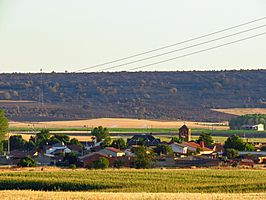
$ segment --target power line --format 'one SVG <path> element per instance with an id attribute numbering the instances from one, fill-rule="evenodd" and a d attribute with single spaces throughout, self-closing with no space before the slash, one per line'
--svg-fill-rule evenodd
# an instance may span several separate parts
<path id="1" fill-rule="evenodd" d="M 176 43 L 158 48 L 136 54 L 122 58 L 111 61 L 96 65 L 84 68 L 75 71 L 73 72 L 78 72 L 99 67 L 109 64 L 112 64 L 121 61 L 136 57 L 147 54 L 157 51 L 161 50 L 175 46 L 189 42 L 196 40 L 213 35 L 230 30 L 244 26 L 250 24 L 266 19 L 266 17 L 261 17 L 263 18 L 260 18 L 250 21 L 237 25 L 220 30 L 207 34 L 193 38 Z"/>
<path id="2" fill-rule="evenodd" d="M 163 63 L 174 60 L 185 57 L 201 53 L 207 51 L 219 48 L 224 46 L 228 46 L 228 45 L 236 43 L 250 39 L 263 35 L 265 35 L 266 33 L 266 32 L 262 32 L 264 33 L 259 34 L 244 38 L 230 42 L 220 45 L 219 45 L 209 48 L 201 50 L 186 54 L 176 57 L 172 58 L 157 62 L 149 64 L 142 66 L 129 69 L 129 71 L 132 70 L 140 69 L 148 67 L 154 65 Z"/>
<path id="3" fill-rule="evenodd" d="M 170 54 L 176 52 L 188 49 L 210 43 L 216 41 L 220 40 L 237 35 L 251 31 L 261 28 L 265 27 L 266 25 L 261 25 L 263 26 L 259 26 L 249 29 L 235 33 L 231 34 L 225 36 L 210 40 L 196 44 L 185 47 L 163 53 L 155 55 L 149 57 L 136 60 L 130 62 L 124 63 L 117 65 L 109 67 L 100 70 L 98 71 L 102 71 L 112 69 L 123 66 L 136 63 L 147 60 L 158 57 Z"/>

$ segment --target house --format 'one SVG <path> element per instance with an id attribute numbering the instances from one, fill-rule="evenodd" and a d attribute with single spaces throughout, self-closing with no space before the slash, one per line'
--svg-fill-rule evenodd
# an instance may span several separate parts
<path id="1" fill-rule="evenodd" d="M 98 143 L 96 137 L 91 137 L 92 139 L 92 141 L 84 142 L 80 142 L 84 147 L 84 149 L 90 151 L 94 148 L 100 147 L 103 142 L 103 140 L 99 142 Z"/>
<path id="2" fill-rule="evenodd" d="M 201 140 L 200 144 L 198 144 L 194 142 L 184 142 L 180 143 L 181 146 L 186 147 L 187 147 L 188 152 L 194 152 L 198 153 L 202 155 L 205 154 L 203 155 L 208 155 L 213 153 L 213 150 L 209 148 L 204 146 L 204 142 L 202 141 Z"/>
<path id="3" fill-rule="evenodd" d="M 242 158 L 247 159 L 251 159 L 256 163 L 264 163 L 266 160 L 266 152 L 264 151 L 239 151 L 239 157 Z"/>
<path id="4" fill-rule="evenodd" d="M 153 135 L 149 134 L 137 134 L 132 137 L 133 138 L 127 139 L 128 146 L 139 145 L 144 145 L 148 147 L 149 146 L 158 146 L 156 145 L 160 144 L 160 139 L 156 139 Z"/>
<path id="5" fill-rule="evenodd" d="M 45 154 L 52 154 L 50 155 L 63 154 L 69 153 L 72 151 L 62 142 L 58 143 L 57 143 L 51 146 L 47 146 L 45 152 Z"/>
<path id="6" fill-rule="evenodd" d="M 222 155 L 224 151 L 224 148 L 222 144 L 220 143 L 214 143 L 212 149 L 214 154 L 215 153 L 219 155 Z"/>
<path id="7" fill-rule="evenodd" d="M 219 166 L 219 160 L 217 159 L 213 159 L 206 156 L 200 155 L 196 155 L 198 156 L 189 156 L 182 158 L 180 158 L 176 159 L 176 166 L 179 167 L 192 167 L 190 166 L 204 167 Z"/>
<path id="8" fill-rule="evenodd" d="M 82 167 L 86 167 L 92 164 L 92 163 L 100 158 L 108 158 L 108 156 L 104 154 L 102 154 L 98 152 L 92 152 L 94 153 L 87 154 L 83 156 L 78 157 L 78 161 Z"/>
<path id="9" fill-rule="evenodd" d="M 17 165 L 21 159 L 25 158 L 30 155 L 29 154 L 27 151 L 16 150 L 13 150 L 13 152 L 12 150 L 8 156 L 8 159 L 10 159 L 10 164 L 13 165 Z"/>
<path id="10" fill-rule="evenodd" d="M 188 150 L 188 147 L 183 145 L 180 143 L 174 143 L 170 144 L 170 145 L 173 151 L 173 153 L 178 154 L 187 154 Z"/>
<path id="11" fill-rule="evenodd" d="M 184 124 L 183 126 L 179 128 L 179 139 L 182 139 L 182 141 L 187 142 L 189 142 L 191 139 L 191 129 L 189 128 Z"/>
<path id="12" fill-rule="evenodd" d="M 8 157 L 4 155 L 0 155 L 0 165 L 10 165 L 10 159 L 8 159 Z"/>
<path id="13" fill-rule="evenodd" d="M 262 124 L 258 124 L 256 125 L 244 125 L 243 124 L 242 129 L 247 130 L 251 130 L 264 131 L 264 125 Z"/>
<path id="14" fill-rule="evenodd" d="M 113 147 L 107 147 L 97 152 L 105 155 L 107 155 L 109 157 L 120 157 L 125 155 L 126 154 L 122 151 Z"/>
<path id="15" fill-rule="evenodd" d="M 67 145 L 67 149 L 68 147 L 71 151 L 72 152 L 76 153 L 78 155 L 82 155 L 83 150 L 82 147 L 83 146 L 75 145 Z"/>
<path id="16" fill-rule="evenodd" d="M 54 161 L 55 156 L 54 155 L 38 154 L 38 155 L 33 157 L 34 160 L 36 161 L 37 165 L 42 166 L 46 166 L 55 165 L 55 159 Z"/>
<path id="17" fill-rule="evenodd" d="M 257 124 L 259 125 L 254 125 L 256 126 L 256 130 L 259 131 L 264 131 L 264 125 L 262 124 Z"/>

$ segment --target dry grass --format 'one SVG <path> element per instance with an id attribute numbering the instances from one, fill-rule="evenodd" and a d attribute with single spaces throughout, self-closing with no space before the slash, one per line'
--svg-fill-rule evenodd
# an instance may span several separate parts
<path id="1" fill-rule="evenodd" d="M 143 120 L 123 118 L 100 118 L 96 119 L 81 120 L 65 121 L 56 121 L 42 122 L 34 123 L 34 127 L 37 128 L 80 128 L 85 126 L 89 127 L 93 127 L 102 126 L 110 128 L 175 128 L 179 127 L 183 125 L 185 121 L 163 121 L 147 120 Z M 212 126 L 213 124 L 213 128 L 217 130 L 224 130 L 229 128 L 226 126 L 217 126 L 217 123 L 215 124 L 210 123 L 206 122 L 195 122 L 187 121 L 189 122 L 185 122 L 185 124 L 189 126 L 191 128 L 208 128 Z M 33 124 L 32 123 L 22 122 L 10 122 L 9 126 L 11 127 L 22 128 L 27 128 L 32 126 Z"/>
<path id="2" fill-rule="evenodd" d="M 120 200 L 154 200 L 152 199 L 161 200 L 172 200 L 176 199 L 181 200 L 187 200 L 191 199 L 196 200 L 222 200 L 226 199 L 235 200 L 247 200 L 254 199 L 259 200 L 266 199 L 266 193 L 247 193 L 243 194 L 225 193 L 101 193 L 95 192 L 97 193 L 87 192 L 51 192 L 37 191 L 33 191 L 25 190 L 27 191 L 14 190 L 10 191 L 5 189 L 4 191 L 0 191 L 1 199 L 6 200 L 12 200 L 16 199 L 25 200 L 50 200 L 54 199 L 61 200 L 75 200 L 79 199 L 88 200 L 109 200 L 113 199 Z"/>
<path id="3" fill-rule="evenodd" d="M 266 108 L 232 108 L 228 109 L 211 109 L 214 111 L 230 114 L 239 116 L 249 114 L 266 114 Z"/>
<path id="4" fill-rule="evenodd" d="M 80 141 L 85 141 L 89 142 L 87 141 L 92 141 L 92 136 L 84 136 L 76 135 L 78 136 L 69 135 L 69 137 L 70 139 L 75 138 L 79 140 Z M 27 134 L 21 134 L 22 138 L 28 141 L 29 141 L 30 137 L 33 136 L 35 137 L 35 135 Z M 15 135 L 19 135 L 15 133 L 11 133 L 9 134 L 10 136 Z"/>

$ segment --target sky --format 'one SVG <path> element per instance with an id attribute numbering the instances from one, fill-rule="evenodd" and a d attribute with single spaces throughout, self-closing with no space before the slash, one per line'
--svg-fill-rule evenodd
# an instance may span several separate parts
<path id="1" fill-rule="evenodd" d="M 71 72 L 132 55 L 179 42 L 266 16 L 266 0 L 200 0 L 112 0 L 27 0 L 0 0 L 0 73 L 15 72 L 39 72 L 41 68 L 46 72 L 62 72 L 66 71 Z M 143 68 L 144 71 L 208 70 L 241 69 L 266 69 L 266 34 L 252 39 L 202 53 Z M 188 49 L 139 63 L 118 67 L 108 71 L 126 71 L 136 67 L 139 67 L 204 49 L 261 33 L 266 32 L 266 27 L 262 28 L 194 48 Z M 230 34 L 266 24 L 266 19 L 249 25 L 212 36 L 157 52 L 160 53 L 178 49 Z M 122 64 L 122 61 L 104 66 L 86 70 L 87 72 L 100 71 L 107 67 Z M 144 58 L 156 54 L 154 53 L 134 59 Z M 129 62 L 135 59 L 125 61 Z"/>

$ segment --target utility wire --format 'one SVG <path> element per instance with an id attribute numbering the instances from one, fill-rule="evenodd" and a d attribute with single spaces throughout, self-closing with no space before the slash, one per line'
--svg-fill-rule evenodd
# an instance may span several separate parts
<path id="1" fill-rule="evenodd" d="M 157 62 L 156 62 L 142 66 L 129 69 L 129 71 L 132 70 L 140 69 L 148 67 L 154 65 L 163 63 L 174 60 L 186 57 L 197 54 L 207 51 L 208 51 L 219 48 L 225 46 L 226 46 L 243 41 L 251 39 L 259 36 L 264 35 L 266 34 L 266 32 L 263 32 L 263 33 L 251 36 L 237 40 L 220 45 L 219 45 L 209 48 L 197 51 L 195 51 L 191 53 L 186 54 L 176 57 L 161 61 Z"/>
<path id="2" fill-rule="evenodd" d="M 161 50 L 175 46 L 189 42 L 196 40 L 213 35 L 230 30 L 240 27 L 250 24 L 266 19 L 266 17 L 261 17 L 263 18 L 260 18 L 250 21 L 237 25 L 223 29 L 218 31 L 212 32 L 211 33 L 200 36 L 190 39 L 186 40 L 173 44 L 165 46 L 147 51 L 129 56 L 115 60 L 92 66 L 84 68 L 74 71 L 75 72 L 80 72 L 85 70 L 92 69 L 103 66 L 108 64 L 112 64 L 121 61 L 136 57 L 147 54 L 157 51 Z"/>
<path id="3" fill-rule="evenodd" d="M 105 68 L 98 71 L 102 71 L 112 69 L 123 66 L 136 63 L 147 60 L 158 57 L 170 54 L 176 52 L 188 49 L 210 43 L 216 41 L 220 40 L 237 35 L 251 31 L 261 28 L 265 27 L 266 25 L 261 25 L 263 26 L 259 26 L 249 29 L 235 33 L 231 34 L 225 36 L 210 40 L 193 45 L 182 48 L 181 48 L 174 50 L 159 54 L 155 55 L 149 57 L 136 60 L 130 62 L 124 63 L 117 65 Z"/>

